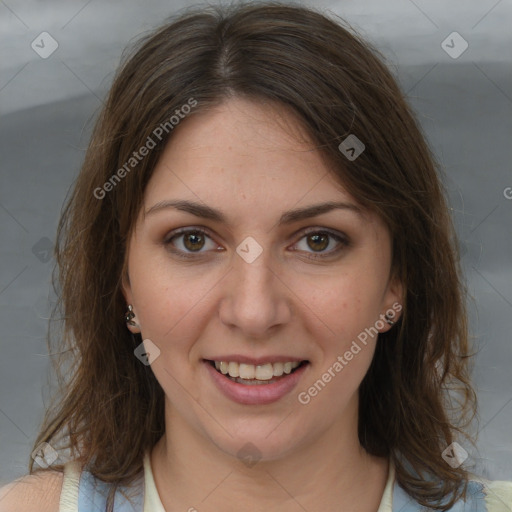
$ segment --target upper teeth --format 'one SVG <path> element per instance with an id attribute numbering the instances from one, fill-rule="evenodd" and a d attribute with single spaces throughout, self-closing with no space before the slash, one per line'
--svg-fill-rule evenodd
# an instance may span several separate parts
<path id="1" fill-rule="evenodd" d="M 283 373 L 288 374 L 300 365 L 299 361 L 291 362 L 284 362 L 268 363 L 261 365 L 244 364 L 244 363 L 220 361 L 214 361 L 215 365 L 215 368 L 224 374 L 228 374 L 234 378 L 238 377 L 245 379 L 269 380 L 275 377 L 283 375 Z"/>

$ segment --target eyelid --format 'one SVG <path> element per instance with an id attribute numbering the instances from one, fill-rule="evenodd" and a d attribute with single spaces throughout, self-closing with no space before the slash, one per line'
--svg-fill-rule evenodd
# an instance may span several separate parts
<path id="1" fill-rule="evenodd" d="M 205 253 L 201 252 L 194 253 L 192 252 L 188 253 L 172 247 L 171 240 L 182 235 L 185 235 L 189 233 L 200 233 L 204 235 L 213 240 L 214 239 L 210 232 L 207 228 L 198 226 L 188 226 L 183 228 L 179 228 L 166 235 L 163 241 L 163 245 L 171 252 L 181 258 L 186 259 L 192 259 Z"/>
<path id="2" fill-rule="evenodd" d="M 293 236 L 294 238 L 301 235 L 293 245 L 297 245 L 303 238 L 310 234 L 327 234 L 336 240 L 342 246 L 327 252 L 312 252 L 305 258 L 314 259 L 318 259 L 331 257 L 337 254 L 343 249 L 351 245 L 351 241 L 345 233 L 328 228 L 317 226 L 311 226 L 297 231 Z M 197 226 L 188 226 L 183 228 L 179 228 L 173 231 L 166 236 L 163 241 L 164 246 L 168 247 L 170 251 L 179 256 L 186 259 L 194 258 L 203 254 L 208 251 L 195 253 L 193 252 L 188 253 L 177 249 L 170 249 L 172 239 L 185 234 L 197 232 L 206 236 L 214 241 L 214 237 L 211 234 L 208 228 Z"/>
<path id="3" fill-rule="evenodd" d="M 336 256 L 344 249 L 351 246 L 351 240 L 345 233 L 327 228 L 317 226 L 303 229 L 298 232 L 301 236 L 294 245 L 296 245 L 309 234 L 327 234 L 338 242 L 338 247 L 326 252 L 307 252 L 305 258 L 313 260 L 327 260 Z"/>
<path id="4" fill-rule="evenodd" d="M 343 240 L 346 244 L 350 243 L 349 237 L 344 233 L 340 231 L 334 230 L 329 228 L 319 227 L 309 227 L 298 231 L 298 234 L 302 234 L 304 236 L 313 233 L 326 233 L 336 238 Z"/>
<path id="5" fill-rule="evenodd" d="M 163 240 L 164 244 L 168 244 L 174 238 L 180 235 L 185 234 L 192 232 L 199 232 L 213 238 L 207 228 L 198 226 L 187 226 L 189 227 L 179 228 L 168 233 Z"/>

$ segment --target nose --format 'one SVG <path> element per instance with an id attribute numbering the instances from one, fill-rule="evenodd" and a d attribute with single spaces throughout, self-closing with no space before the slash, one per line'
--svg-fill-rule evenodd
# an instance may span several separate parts
<path id="1" fill-rule="evenodd" d="M 226 278 L 224 293 L 221 301 L 219 314 L 222 322 L 229 327 L 240 331 L 240 337 L 247 339 L 261 339 L 268 338 L 269 334 L 290 321 L 291 313 L 291 300 L 293 295 L 279 275 L 277 264 L 271 261 L 270 251 L 265 249 L 257 259 L 249 263 L 237 254 L 234 255 L 233 267 Z"/>

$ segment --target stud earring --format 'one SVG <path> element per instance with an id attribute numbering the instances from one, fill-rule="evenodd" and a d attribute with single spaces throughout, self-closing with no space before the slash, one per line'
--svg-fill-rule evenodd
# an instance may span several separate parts
<path id="1" fill-rule="evenodd" d="M 393 326 L 396 322 L 391 320 L 391 318 L 387 315 L 385 315 L 385 319 L 387 323 L 391 326 Z"/>
<path id="2" fill-rule="evenodd" d="M 135 314 L 133 311 L 133 307 L 130 303 L 130 305 L 128 305 L 128 309 L 126 313 L 125 314 L 125 321 L 132 326 L 137 326 L 137 323 L 133 321 L 134 316 L 135 318 Z"/>

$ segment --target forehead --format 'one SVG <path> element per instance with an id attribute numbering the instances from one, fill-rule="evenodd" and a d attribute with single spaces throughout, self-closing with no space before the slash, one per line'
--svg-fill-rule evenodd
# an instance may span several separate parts
<path id="1" fill-rule="evenodd" d="M 156 201 L 172 191 L 181 194 L 197 194 L 196 200 L 213 194 L 220 195 L 237 194 L 249 201 L 253 198 L 270 202 L 298 201 L 308 193 L 328 199 L 346 199 L 350 197 L 311 140 L 296 115 L 284 106 L 267 104 L 236 98 L 227 101 L 219 106 L 190 116 L 179 125 L 172 135 L 155 169 L 146 190 L 146 199 Z"/>
<path id="2" fill-rule="evenodd" d="M 173 138 L 181 138 L 182 142 L 186 139 L 190 141 L 204 138 L 207 142 L 211 137 L 216 138 L 228 136 L 245 145 L 259 147 L 263 149 L 278 149 L 313 150 L 314 146 L 311 142 L 303 123 L 291 107 L 273 101 L 259 100 L 253 100 L 240 97 L 233 97 L 214 107 L 209 107 L 201 110 L 200 106 L 180 125 Z"/>

